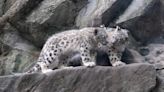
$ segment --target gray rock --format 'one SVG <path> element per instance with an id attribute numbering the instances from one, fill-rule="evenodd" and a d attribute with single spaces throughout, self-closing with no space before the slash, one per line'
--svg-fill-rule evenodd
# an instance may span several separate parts
<path id="1" fill-rule="evenodd" d="M 86 6 L 81 10 L 76 19 L 76 26 L 81 28 L 83 27 L 94 26 L 98 26 L 102 24 L 102 19 L 104 12 L 108 10 L 113 4 L 114 2 L 115 4 L 116 0 L 87 0 L 90 2 L 86 5 L 88 6 Z"/>
<path id="2" fill-rule="evenodd" d="M 26 70 L 27 68 L 31 66 L 32 63 L 37 60 L 39 53 L 36 52 L 24 51 L 16 49 L 12 49 L 11 51 L 6 54 L 4 55 L 6 56 L 0 57 L 0 73 L 1 77 L 3 75 L 8 75 L 14 73 L 22 72 Z"/>
<path id="3" fill-rule="evenodd" d="M 124 27 L 125 28 L 129 29 L 133 37 L 138 41 L 143 42 L 141 43 L 145 44 L 160 36 L 163 36 L 164 32 L 162 31 L 163 27 L 163 23 L 160 21 L 163 21 L 163 11 L 162 7 L 164 6 L 161 2 L 160 0 L 142 0 L 140 1 L 136 0 L 132 0 L 136 2 L 133 6 L 129 6 L 127 10 L 126 10 L 122 16 L 120 16 L 119 20 L 117 20 L 120 26 Z M 127 20 L 125 19 L 130 18 L 135 15 L 135 18 L 129 19 Z M 137 8 L 134 7 L 138 7 L 137 6 L 139 5 L 139 7 Z M 136 12 L 135 8 L 136 9 L 138 10 Z M 157 16 L 161 16 L 162 17 L 157 17 Z M 139 17 L 138 15 L 139 13 Z M 126 18 L 124 17 L 128 17 Z"/>
<path id="4" fill-rule="evenodd" d="M 143 0 L 137 1 L 139 0 L 133 0 L 131 3 L 121 16 L 120 15 L 116 21 L 116 23 L 119 23 L 124 22 L 128 20 L 132 19 L 139 16 L 144 15 L 146 9 L 147 9 L 152 5 L 154 5 L 152 4 L 156 1 L 152 0 Z"/>
<path id="5" fill-rule="evenodd" d="M 4 56 L 10 52 L 11 49 L 8 45 L 4 44 L 1 40 L 0 42 L 0 56 Z"/>
<path id="6" fill-rule="evenodd" d="M 131 48 L 126 49 L 124 53 L 122 59 L 123 57 L 122 61 L 124 61 L 128 63 L 142 63 L 140 62 L 144 63 L 142 62 L 146 63 L 153 64 L 156 69 L 163 69 L 164 67 L 164 44 L 156 43 L 152 43 L 144 46 L 139 46 L 134 49 L 134 48 L 129 49 Z"/>
<path id="7" fill-rule="evenodd" d="M 4 5 L 3 9 L 4 13 L 18 0 L 4 0 Z"/>
<path id="8" fill-rule="evenodd" d="M 94 26 L 98 26 L 102 24 L 105 24 L 107 26 L 111 24 L 118 24 L 132 19 L 136 17 L 144 15 L 146 9 L 147 10 L 155 1 L 153 0 L 139 0 L 141 1 L 135 0 L 103 0 L 89 0 L 89 2 L 87 6 L 81 10 L 81 11 L 78 16 L 76 20 L 76 25 L 79 27 Z"/>
<path id="9" fill-rule="evenodd" d="M 13 0 L 10 2 L 9 0 L 5 0 L 4 2 L 5 4 L 4 6 L 5 10 L 4 8 L 4 13 L 2 17 L 0 17 L 0 32 L 1 32 L 7 22 L 11 23 L 9 24 L 15 24 L 12 22 L 22 20 L 22 19 L 26 17 L 24 16 L 29 13 L 29 11 L 30 13 L 33 8 L 34 10 L 34 6 L 35 7 L 43 0 L 34 0 L 36 1 L 30 0 Z M 5 11 L 6 8 L 6 13 Z"/>
<path id="10" fill-rule="evenodd" d="M 27 51 L 36 51 L 37 49 L 34 45 L 22 37 L 17 31 L 17 30 L 8 24 L 8 25 L 5 26 L 3 34 L 0 34 L 0 41 L 12 48 L 15 49 L 17 49 Z"/>
<path id="11" fill-rule="evenodd" d="M 157 73 L 158 77 L 157 75 L 157 82 L 156 87 L 151 91 L 154 92 L 164 92 L 164 70 L 158 70 Z"/>
<path id="12" fill-rule="evenodd" d="M 48 36 L 54 34 L 52 33 L 58 32 L 62 30 L 70 29 L 74 27 L 74 24 L 75 18 L 80 10 L 85 4 L 86 0 L 79 0 L 75 1 L 67 0 L 43 0 L 38 6 L 26 16 L 26 15 L 22 15 L 27 17 L 23 18 L 24 20 L 21 19 L 18 17 L 11 19 L 11 24 L 18 29 L 19 32 L 21 32 L 24 37 L 32 42 L 37 46 L 40 47 L 43 45 Z M 18 14 L 18 16 L 22 17 L 21 14 Z M 29 33 L 27 34 L 23 34 L 24 33 Z M 29 8 L 31 7 L 28 7 L 25 9 Z M 17 19 L 19 18 L 19 20 Z"/>
<path id="13" fill-rule="evenodd" d="M 6 30 L 2 33 L 4 34 L 0 34 L 0 75 L 6 75 L 10 74 L 14 72 L 22 72 L 35 61 L 38 57 L 39 53 L 36 47 L 33 45 L 28 41 L 22 37 L 20 35 L 17 31 L 17 30 L 10 26 L 11 25 L 6 25 L 5 29 L 3 30 Z"/>
<path id="14" fill-rule="evenodd" d="M 144 63 L 145 62 L 145 58 L 136 51 L 137 50 L 131 49 L 125 49 L 125 50 L 122 57 L 122 61 L 126 62 L 127 64 L 134 63 Z"/>
<path id="15" fill-rule="evenodd" d="M 23 74 L 11 76 L 6 76 L 0 77 L 0 88 L 1 92 L 52 92 L 149 92 L 155 87 L 156 81 L 156 74 L 155 70 L 152 65 L 146 64 L 132 64 L 134 65 L 130 65 L 121 67 L 110 68 L 112 67 L 98 67 L 90 68 L 82 67 L 67 69 L 62 69 L 53 71 L 46 74 Z"/>
<path id="16" fill-rule="evenodd" d="M 4 0 L 0 0 L 0 17 L 3 15 L 4 11 L 3 12 L 4 8 Z"/>
<path id="17" fill-rule="evenodd" d="M 38 24 L 47 26 L 48 25 L 49 27 L 53 27 L 53 25 L 55 29 L 61 29 L 61 27 L 66 27 L 73 26 L 74 22 L 74 19 L 78 12 L 78 11 L 81 6 L 79 6 L 77 7 L 76 4 L 70 0 L 56 0 L 58 1 L 50 0 L 46 0 L 42 1 L 38 8 L 30 14 L 27 18 L 26 23 L 38 23 Z M 80 1 L 76 2 L 77 3 L 78 3 L 83 0 L 78 0 Z M 83 5 L 84 2 L 81 2 L 81 5 Z M 76 9 L 77 8 L 78 8 L 78 10 Z"/>
<path id="18" fill-rule="evenodd" d="M 154 43 L 150 44 L 144 47 L 139 47 L 139 52 L 142 53 L 146 53 L 148 54 L 144 55 L 143 55 L 145 59 L 145 62 L 147 62 L 151 64 L 154 64 L 156 68 L 156 69 L 160 69 L 164 68 L 164 44 L 152 44 Z M 147 53 L 147 51 L 146 52 L 142 50 L 144 49 L 148 50 L 150 52 Z"/>

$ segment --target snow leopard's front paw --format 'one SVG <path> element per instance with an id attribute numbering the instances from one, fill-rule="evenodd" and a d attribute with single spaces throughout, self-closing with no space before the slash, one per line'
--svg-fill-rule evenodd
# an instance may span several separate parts
<path id="1" fill-rule="evenodd" d="M 51 69 L 45 69 L 41 72 L 46 73 L 54 71 Z"/>
<path id="2" fill-rule="evenodd" d="M 85 65 L 83 66 L 92 67 L 96 66 L 95 62 L 88 62 L 83 64 Z"/>
<path id="3" fill-rule="evenodd" d="M 118 66 L 122 66 L 127 65 L 125 63 L 121 61 L 118 61 L 114 63 L 113 62 L 112 66 L 117 67 Z"/>

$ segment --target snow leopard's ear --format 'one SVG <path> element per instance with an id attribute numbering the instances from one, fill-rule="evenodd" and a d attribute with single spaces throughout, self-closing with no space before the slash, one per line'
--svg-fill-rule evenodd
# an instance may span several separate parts
<path id="1" fill-rule="evenodd" d="M 104 24 L 99 26 L 101 27 L 99 28 L 104 28 L 104 30 L 107 30 L 107 26 L 106 28 Z"/>
<path id="2" fill-rule="evenodd" d="M 116 31 L 120 31 L 122 29 L 118 26 L 116 26 Z"/>

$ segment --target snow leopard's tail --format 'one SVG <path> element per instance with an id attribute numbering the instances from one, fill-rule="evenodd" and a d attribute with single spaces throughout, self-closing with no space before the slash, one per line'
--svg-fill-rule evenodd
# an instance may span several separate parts
<path id="1" fill-rule="evenodd" d="M 41 64 L 36 63 L 34 66 L 29 69 L 26 73 L 30 73 L 41 72 L 41 68 L 42 69 L 40 65 Z"/>

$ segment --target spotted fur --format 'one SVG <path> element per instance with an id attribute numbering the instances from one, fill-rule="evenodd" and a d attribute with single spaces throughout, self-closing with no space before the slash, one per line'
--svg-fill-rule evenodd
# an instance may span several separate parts
<path id="1" fill-rule="evenodd" d="M 125 63 L 121 61 L 122 53 L 125 49 L 126 45 L 127 47 L 128 41 L 128 30 L 124 29 L 121 29 L 121 28 L 117 26 L 116 28 L 106 28 L 108 36 L 107 40 L 108 42 L 108 44 L 106 45 L 101 45 L 100 44 L 99 49 L 105 50 L 103 51 L 106 52 L 108 55 L 108 59 L 109 57 L 110 63 L 113 65 L 111 66 L 116 66 L 125 65 Z"/>
<path id="2" fill-rule="evenodd" d="M 116 28 L 96 27 L 91 27 L 89 28 L 85 28 L 78 30 L 71 30 L 59 33 L 52 36 L 48 39 L 43 48 L 41 52 L 37 62 L 33 68 L 28 71 L 28 73 L 37 72 L 41 71 L 41 72 L 45 73 L 46 72 L 53 71 L 49 68 L 52 66 L 56 68 L 63 68 L 68 66 L 68 62 L 64 62 L 67 60 L 61 60 L 61 58 L 67 58 L 63 56 L 65 55 L 68 55 L 72 53 L 76 53 L 76 52 L 80 54 L 81 60 L 82 65 L 90 67 L 95 66 L 95 58 L 97 53 L 96 50 L 101 49 L 105 51 L 108 55 L 112 65 L 114 66 L 118 66 L 126 64 L 120 61 L 121 59 L 122 52 L 124 51 L 127 41 L 128 36 L 127 31 L 118 27 Z"/>

